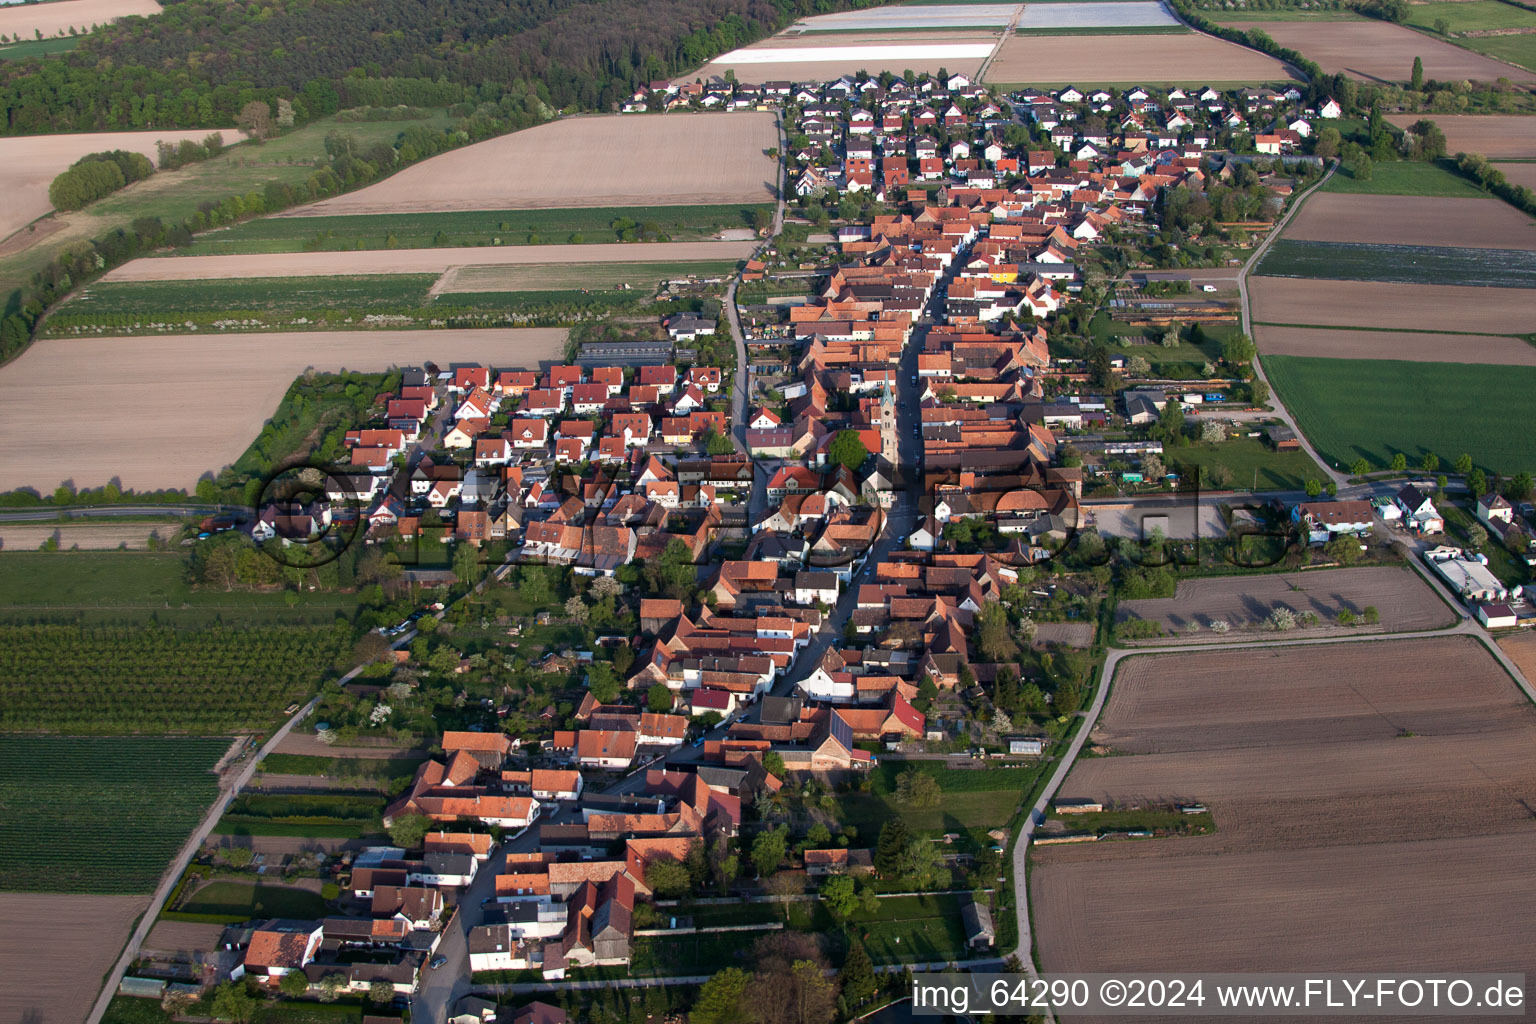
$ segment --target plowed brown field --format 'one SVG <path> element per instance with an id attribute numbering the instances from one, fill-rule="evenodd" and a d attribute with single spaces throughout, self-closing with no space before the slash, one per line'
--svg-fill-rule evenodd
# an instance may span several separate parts
<path id="1" fill-rule="evenodd" d="M 1157 622 L 1167 631 L 1183 633 L 1192 623 L 1206 631 L 1212 620 L 1225 620 L 1235 633 L 1260 631 L 1275 608 L 1284 607 L 1297 614 L 1312 612 L 1320 619 L 1316 626 L 1282 634 L 1287 638 L 1324 634 L 1347 635 L 1359 632 L 1395 632 L 1428 629 L 1452 624 L 1455 616 L 1412 570 L 1394 567 L 1363 567 L 1292 574 L 1198 578 L 1179 582 L 1174 598 L 1122 601 L 1118 608 L 1118 620 L 1141 619 Z M 1377 608 L 1381 620 L 1373 626 L 1339 626 L 1335 619 L 1340 608 L 1358 615 L 1367 605 Z M 1193 634 L 1196 641 L 1211 642 L 1215 635 L 1206 632 Z"/>
<path id="2" fill-rule="evenodd" d="M 1415 57 L 1422 58 L 1425 78 L 1449 81 L 1468 79 L 1492 83 L 1502 76 L 1518 82 L 1536 81 L 1536 74 L 1465 49 L 1402 26 L 1376 20 L 1313 22 L 1300 21 L 1248 22 L 1242 28 L 1263 31 L 1281 45 L 1294 49 L 1322 66 L 1326 74 L 1344 73 L 1358 79 L 1403 83 L 1408 82 Z"/>
<path id="3" fill-rule="evenodd" d="M 1341 358 L 1536 366 L 1536 348 L 1521 339 L 1487 335 L 1469 335 L 1272 326 L 1260 325 L 1254 327 L 1254 337 L 1260 352 L 1266 354 Z"/>
<path id="4" fill-rule="evenodd" d="M 435 212 L 477 210 L 764 203 L 774 201 L 779 167 L 764 151 L 779 145 L 774 118 L 770 113 L 734 112 L 730 113 L 599 116 L 568 118 L 483 142 L 428 159 L 372 186 L 291 211 L 283 216 Z"/>
<path id="5" fill-rule="evenodd" d="M 1260 323 L 1295 324 L 1321 324 L 1407 330 L 1518 334 L 1536 331 L 1536 289 L 1499 288 L 1261 277 L 1253 277 L 1250 282 L 1253 321 Z"/>
<path id="6" fill-rule="evenodd" d="M 128 937 L 133 923 L 149 902 L 146 895 L 128 896 L 0 893 L 0 1009 L 0 1020 L 33 1024 L 80 1024 L 88 1015 L 106 972 L 110 969 Z"/>
<path id="7" fill-rule="evenodd" d="M 1480 154 L 1491 159 L 1509 159 L 1536 158 L 1536 118 L 1522 115 L 1436 115 L 1429 116 L 1446 135 L 1449 153 L 1466 152 Z M 1420 114 L 1387 115 L 1387 120 L 1401 128 L 1406 127 L 1425 116 Z"/>
<path id="8" fill-rule="evenodd" d="M 1349 194 L 1320 192 L 1311 196 L 1285 228 L 1285 238 L 1311 241 L 1403 245 L 1467 247 L 1491 249 L 1536 249 L 1536 219 L 1495 198 L 1455 198 Z"/>
<path id="9" fill-rule="evenodd" d="M 1041 85 L 1063 83 L 1089 84 L 1136 82 L 1182 83 L 1189 82 L 1257 83 L 1286 81 L 1294 77 L 1279 61 L 1262 53 L 1210 36 L 1194 32 L 1186 34 L 1155 35 L 1140 34 L 1118 35 L 1086 34 L 1081 36 L 1015 35 L 1005 40 L 987 72 L 988 82 Z"/>
<path id="10" fill-rule="evenodd" d="M 0 370 L 0 491 L 32 486 L 49 492 L 65 479 L 81 487 L 100 486 L 114 478 L 130 489 L 193 488 L 200 477 L 232 463 L 254 440 L 293 380 L 307 369 L 376 371 L 433 360 L 441 365 L 473 361 L 500 368 L 534 368 L 560 359 L 567 332 L 563 329 L 322 332 L 46 340 L 34 343 L 23 355 Z M 82 394 L 104 409 L 132 410 L 132 429 L 58 430 L 40 438 L 39 429 L 57 421 L 58 410 L 78 401 Z"/>
<path id="11" fill-rule="evenodd" d="M 1078 761 L 1060 795 L 1123 801 L 1189 800 L 1209 806 L 1219 830 L 1207 837 L 1042 848 L 1034 852 L 1031 892 L 1039 953 L 1046 971 L 1184 970 L 1313 970 L 1514 969 L 1531 957 L 1522 907 L 1536 897 L 1536 713 L 1484 648 L 1467 636 L 1132 657 L 1121 667 L 1093 740 L 1121 755 Z"/>

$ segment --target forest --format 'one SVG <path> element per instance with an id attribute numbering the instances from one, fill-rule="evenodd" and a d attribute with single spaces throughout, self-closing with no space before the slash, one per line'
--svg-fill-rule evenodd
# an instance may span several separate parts
<path id="1" fill-rule="evenodd" d="M 498 102 L 506 93 L 533 93 L 554 108 L 608 109 L 641 84 L 688 71 L 722 52 L 764 37 L 797 17 L 868 4 L 869 0 L 526 0 L 298 0 L 276 5 L 250 0 L 173 0 L 154 18 L 130 17 L 95 31 L 69 54 L 0 63 L 0 134 L 230 125 L 249 101 L 288 99 L 299 122 L 352 106 L 402 104 L 437 107 L 460 103 Z"/>

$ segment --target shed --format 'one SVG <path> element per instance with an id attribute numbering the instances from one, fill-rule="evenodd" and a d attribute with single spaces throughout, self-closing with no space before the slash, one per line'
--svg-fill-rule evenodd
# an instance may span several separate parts
<path id="1" fill-rule="evenodd" d="M 973 898 L 961 906 L 962 922 L 965 930 L 967 945 L 972 950 L 988 950 L 995 944 L 995 934 L 989 909 L 978 903 Z"/>
<path id="2" fill-rule="evenodd" d="M 1515 627 L 1518 623 L 1515 614 L 1508 604 L 1500 602 L 1480 605 L 1478 609 L 1478 618 L 1485 627 L 1490 629 Z"/>
<path id="3" fill-rule="evenodd" d="M 1008 743 L 1008 751 L 1010 755 L 1022 755 L 1037 756 L 1043 753 L 1043 741 L 1038 738 L 1009 738 Z"/>

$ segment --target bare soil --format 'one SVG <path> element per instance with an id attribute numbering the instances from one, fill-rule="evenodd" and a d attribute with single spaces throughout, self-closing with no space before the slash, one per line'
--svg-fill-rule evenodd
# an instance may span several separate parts
<path id="1" fill-rule="evenodd" d="M 1244 29 L 1265 31 L 1280 45 L 1294 49 L 1319 64 L 1328 75 L 1343 72 L 1354 78 L 1382 82 L 1407 83 L 1415 57 L 1422 58 L 1425 78 L 1449 81 L 1468 79 L 1492 83 L 1502 76 L 1517 82 L 1536 81 L 1536 74 L 1462 48 L 1405 27 L 1377 20 L 1313 22 L 1303 21 L 1244 23 Z M 1459 147 L 1452 141 L 1452 152 Z"/>
<path id="2" fill-rule="evenodd" d="M 104 976 L 116 960 L 138 915 L 147 908 L 148 896 L 0 893 L 0 1006 L 0 1020 L 33 1024 L 79 1024 L 88 1016 Z"/>
<path id="3" fill-rule="evenodd" d="M 1536 190 L 1536 162 L 1531 163 L 1501 163 L 1496 166 L 1511 183 Z"/>
<path id="4" fill-rule="evenodd" d="M 1257 277 L 1250 281 L 1253 320 L 1259 323 L 1318 324 L 1426 331 L 1473 332 L 1491 334 L 1521 334 L 1536 328 L 1536 290 L 1526 289 Z"/>
<path id="5" fill-rule="evenodd" d="M 29 486 L 49 491 L 66 479 L 81 487 L 97 487 L 113 479 L 130 489 L 190 488 L 203 476 L 229 465 L 250 445 L 295 378 L 308 369 L 374 371 L 431 360 L 441 365 L 476 361 L 499 368 L 539 368 L 560 359 L 567 332 L 563 329 L 486 329 L 449 331 L 353 331 L 50 340 L 36 341 L 23 355 L 0 370 L 0 491 Z M 38 426 L 57 421 L 59 410 L 77 403 L 83 394 L 101 408 L 132 410 L 132 430 L 90 429 L 38 435 Z"/>
<path id="6" fill-rule="evenodd" d="M 197 280 L 398 274 L 441 273 L 458 266 L 507 266 L 570 265 L 565 282 L 558 287 L 578 288 L 583 286 L 579 263 L 654 262 L 745 259 L 756 247 L 756 241 L 700 241 L 663 243 L 613 243 L 457 248 L 449 247 L 417 249 L 155 257 L 136 259 L 104 275 L 103 281 Z M 555 277 L 547 274 L 545 287 L 556 287 Z"/>
<path id="7" fill-rule="evenodd" d="M 1498 643 L 1503 652 L 1516 666 L 1528 681 L 1536 680 L 1536 632 L 1527 630 L 1500 637 Z"/>
<path id="8" fill-rule="evenodd" d="M 147 937 L 143 947 L 144 951 L 187 960 L 216 949 L 225 929 L 225 925 L 163 920 L 157 922 Z"/>
<path id="9" fill-rule="evenodd" d="M 1085 648 L 1092 644 L 1095 628 L 1091 623 L 1073 622 L 1044 622 L 1036 624 L 1036 643 L 1048 644 L 1052 643 Z"/>
<path id="10" fill-rule="evenodd" d="M 1132 658 L 1121 667 L 1093 742 L 1117 755 L 1080 760 L 1060 795 L 1121 801 L 1193 800 L 1209 806 L 1219 831 L 1204 837 L 1043 848 L 1036 852 L 1031 888 L 1040 954 L 1046 971 L 1146 970 L 1151 949 L 1157 970 L 1313 970 L 1511 969 L 1530 960 L 1523 907 L 1536 895 L 1536 848 L 1531 844 L 1536 783 L 1536 713 L 1479 642 L 1461 636 Z"/>
<path id="11" fill-rule="evenodd" d="M 1536 158 L 1536 118 L 1522 115 L 1435 115 L 1428 115 L 1445 134 L 1449 153 L 1464 152 L 1480 154 L 1491 159 L 1506 158 Z M 1418 114 L 1387 115 L 1387 120 L 1400 127 L 1406 127 L 1425 116 Z"/>
<path id="12" fill-rule="evenodd" d="M 1492 198 L 1455 198 L 1348 194 L 1320 192 L 1309 198 L 1285 229 L 1285 238 L 1311 241 L 1536 250 L 1536 220 L 1500 200 Z"/>
<path id="13" fill-rule="evenodd" d="M 0 6 L 0 34 L 32 40 L 39 31 L 46 38 L 66 34 L 71 27 L 84 31 L 129 15 L 148 16 L 158 14 L 162 7 L 154 0 L 61 0 L 57 2 Z"/>
<path id="14" fill-rule="evenodd" d="M 1521 339 L 1501 336 L 1387 332 L 1321 328 L 1283 327 L 1258 325 L 1253 330 L 1260 353 L 1267 354 L 1344 358 L 1536 366 L 1536 348 Z"/>
<path id="15" fill-rule="evenodd" d="M 34 550 L 51 538 L 57 538 L 61 550 L 79 549 L 84 550 L 147 549 L 149 536 L 153 533 L 163 540 L 171 540 L 180 528 L 174 524 L 126 523 L 43 525 L 19 523 L 0 523 L 0 550 Z"/>
<path id="16" fill-rule="evenodd" d="M 0 241 L 8 238 L 53 210 L 47 192 L 53 179 L 83 156 L 96 152 L 118 149 L 140 152 L 155 161 L 158 141 L 177 142 L 186 139 L 200 140 L 213 133 L 211 129 L 67 134 L 39 136 L 19 136 L 0 139 Z M 129 0 L 65 0 L 61 2 L 12 7 L 0 6 L 0 33 L 15 34 L 15 30 L 6 28 L 7 17 L 80 6 L 113 9 L 117 14 L 140 13 L 130 9 Z M 6 251 L 23 248 L 37 239 L 35 232 L 33 237 L 14 240 Z M 231 129 L 221 132 L 226 144 L 237 142 L 241 137 Z M 155 13 L 160 9 L 152 0 L 145 0 Z M 39 228 L 49 234 L 57 227 Z M 111 15 L 103 15 L 98 21 L 110 20 Z"/>
<path id="17" fill-rule="evenodd" d="M 290 211 L 285 216 L 432 212 L 476 210 L 765 203 L 775 200 L 778 167 L 764 152 L 779 144 L 773 114 L 756 112 L 594 116 L 568 118 L 473 145 L 426 160 L 367 188 Z"/>
<path id="18" fill-rule="evenodd" d="M 1264 623 L 1276 608 L 1284 607 L 1297 614 L 1312 612 L 1320 618 L 1317 626 L 1265 635 L 1288 638 L 1317 635 L 1351 635 L 1358 632 L 1400 632 L 1436 628 L 1451 624 L 1456 617 L 1413 571 L 1395 567 L 1360 567 L 1299 573 L 1199 578 L 1179 582 L 1174 598 L 1122 601 L 1118 607 L 1117 620 L 1141 619 L 1156 622 L 1168 633 L 1184 633 L 1193 624 L 1200 628 L 1192 637 L 1207 644 L 1218 638 L 1208 630 L 1213 619 L 1229 623 L 1228 639 L 1238 639 L 1238 634 L 1264 632 Z M 1380 621 L 1373 625 L 1339 626 L 1335 619 L 1342 608 L 1358 615 L 1367 605 L 1377 608 Z"/>
<path id="19" fill-rule="evenodd" d="M 1256 51 L 1199 32 L 1171 35 L 1106 35 L 1060 36 L 1014 35 L 1004 41 L 986 76 L 989 82 L 1016 84 L 1051 84 L 1071 82 L 1080 85 L 1137 81 L 1149 83 L 1216 82 L 1280 82 L 1294 77 L 1280 61 Z"/>

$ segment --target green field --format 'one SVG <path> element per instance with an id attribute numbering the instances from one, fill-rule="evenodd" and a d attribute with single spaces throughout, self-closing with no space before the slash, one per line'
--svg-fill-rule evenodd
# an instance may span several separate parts
<path id="1" fill-rule="evenodd" d="M 1412 4 L 1408 8 L 1407 25 L 1433 31 L 1436 20 L 1445 20 L 1451 33 L 1482 30 L 1524 28 L 1536 28 L 1536 13 L 1500 0 L 1460 0 L 1460 2 L 1436 2 Z M 1481 39 L 1466 40 L 1456 39 L 1457 44 L 1464 45 L 1470 42 L 1480 42 Z"/>
<path id="2" fill-rule="evenodd" d="M 1387 469 L 1394 454 L 1403 452 L 1410 466 L 1418 464 L 1426 452 L 1434 451 L 1445 465 L 1463 452 L 1470 452 L 1479 467 L 1502 474 L 1536 469 L 1536 451 L 1517 424 L 1523 422 L 1536 382 L 1536 368 L 1524 367 L 1378 360 L 1355 360 L 1271 355 L 1263 358 L 1266 374 L 1308 438 L 1325 458 L 1342 467 L 1363 456 L 1376 469 Z"/>
<path id="3" fill-rule="evenodd" d="M 1239 489 L 1272 490 L 1302 490 L 1309 479 L 1324 480 L 1324 473 L 1304 451 L 1276 452 L 1258 439 L 1240 438 L 1213 445 L 1198 444 L 1187 448 L 1167 449 L 1163 455 L 1170 471 L 1186 476 L 1182 466 L 1221 466 L 1230 474 L 1223 486 Z"/>
<path id="4" fill-rule="evenodd" d="M 873 842 L 883 824 L 893 816 L 903 817 L 916 832 L 934 835 L 957 832 L 967 834 L 972 842 L 981 846 L 986 830 L 1007 827 L 1043 769 L 1043 764 L 975 769 L 951 769 L 932 762 L 885 762 L 874 768 L 872 792 L 846 794 L 839 797 L 845 822 L 856 827 L 862 841 Z M 895 800 L 896 777 L 911 766 L 936 777 L 944 796 L 937 808 L 909 808 Z"/>
<path id="5" fill-rule="evenodd" d="M 719 277 L 732 275 L 739 265 L 736 260 L 708 260 L 633 262 L 621 261 L 573 264 L 569 263 L 461 267 L 451 272 L 451 280 L 446 282 L 438 301 L 447 303 L 465 293 L 524 292 L 557 289 L 584 289 L 629 287 L 654 291 L 659 282 L 689 277 Z"/>
<path id="6" fill-rule="evenodd" d="M 307 920 L 323 917 L 326 912 L 326 901 L 316 893 L 300 888 L 234 880 L 216 880 L 203 885 L 173 911 L 166 912 L 161 916 L 169 920 L 223 917 L 233 924 L 260 917 L 275 917 Z"/>
<path id="7" fill-rule="evenodd" d="M 219 791 L 211 770 L 231 744 L 227 738 L 37 737 L 0 735 L 0 890 L 97 893 L 148 893 Z"/>
<path id="8" fill-rule="evenodd" d="M 156 625 L 86 627 L 56 624 L 0 626 L 0 731 L 46 731 L 76 734 L 102 734 L 183 732 L 202 735 L 226 735 L 238 730 L 262 730 L 271 726 L 288 704 L 307 699 L 351 648 L 351 631 L 347 626 L 315 627 L 289 626 L 174 628 Z"/>
<path id="9" fill-rule="evenodd" d="M 411 755 L 383 758 L 353 757 L 331 757 L 283 754 L 272 754 L 264 758 L 259 769 L 262 774 L 273 775 L 278 774 L 328 778 L 342 785 L 359 788 L 376 788 L 393 794 L 409 784 L 425 755 Z"/>
<path id="10" fill-rule="evenodd" d="M 97 283 L 80 291 L 58 310 L 57 316 L 82 315 L 168 316 L 179 313 L 218 312 L 234 319 L 246 314 L 283 313 L 291 314 L 313 309 L 336 308 L 373 309 L 424 305 L 436 274 L 390 275 L 260 278 L 221 280 Z"/>
<path id="11" fill-rule="evenodd" d="M 356 609 L 355 595 L 321 591 L 227 591 L 187 583 L 187 557 L 178 553 L 135 552 L 0 552 L 0 622 L 68 621 L 93 624 L 158 622 L 162 624 L 198 626 L 259 620 L 262 624 L 328 624 L 341 617 L 350 619 Z"/>
<path id="12" fill-rule="evenodd" d="M 304 796 L 246 793 L 237 798 L 217 824 L 215 831 L 221 834 L 263 836 L 300 836 L 322 838 L 354 838 L 382 831 L 380 818 L 386 804 L 385 798 L 321 792 Z"/>
<path id="13" fill-rule="evenodd" d="M 51 55 L 71 51 L 77 47 L 82 37 L 79 36 L 28 41 L 0 46 L 0 61 Z"/>
<path id="14" fill-rule="evenodd" d="M 1447 162 L 1432 163 L 1420 162 L 1394 161 L 1374 163 L 1370 180 L 1358 180 L 1351 175 L 1347 168 L 1340 167 L 1321 187 L 1323 191 L 1355 194 L 1400 195 L 1473 198 L 1487 196 L 1485 192 L 1452 170 Z"/>
<path id="15" fill-rule="evenodd" d="M 1509 250 L 1413 245 L 1383 245 L 1305 241 L 1281 238 L 1268 248 L 1254 272 L 1266 276 L 1451 285 L 1469 285 L 1528 289 L 1536 284 L 1536 252 Z"/>
<path id="16" fill-rule="evenodd" d="M 707 205 L 422 213 L 260 218 L 229 228 L 203 233 L 182 254 L 231 254 L 369 249 L 545 244 L 577 242 L 609 243 L 621 240 L 614 222 L 624 220 L 653 229 L 646 233 L 651 241 L 663 236 L 674 241 L 707 239 L 726 229 L 748 228 L 755 218 L 772 217 L 772 205 Z"/>

